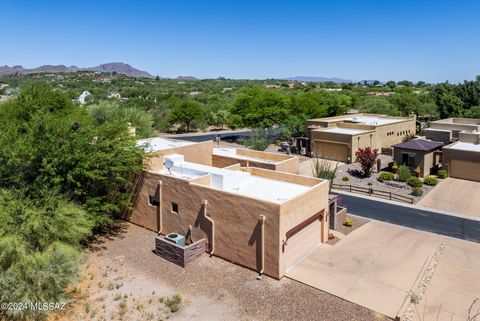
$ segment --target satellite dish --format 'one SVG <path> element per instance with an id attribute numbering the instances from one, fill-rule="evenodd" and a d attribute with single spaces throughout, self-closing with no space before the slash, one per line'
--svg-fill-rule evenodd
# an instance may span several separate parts
<path id="1" fill-rule="evenodd" d="M 170 174 L 171 174 L 171 168 L 174 166 L 174 162 L 170 159 L 166 159 L 164 163 L 164 165 L 167 169 Z"/>

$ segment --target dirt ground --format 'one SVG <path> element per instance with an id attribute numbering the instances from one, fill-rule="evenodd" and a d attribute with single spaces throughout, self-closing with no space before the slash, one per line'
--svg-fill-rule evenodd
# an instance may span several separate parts
<path id="1" fill-rule="evenodd" d="M 285 278 L 279 281 L 266 277 L 257 281 L 255 272 L 205 254 L 184 269 L 165 260 L 153 253 L 155 233 L 129 223 L 121 222 L 113 235 L 101 237 L 86 250 L 81 272 L 80 283 L 73 288 L 74 300 L 63 313 L 51 316 L 49 320 L 210 320 L 339 320 L 385 320 L 384 317 L 372 311 L 295 281 Z M 181 301 L 176 312 L 175 303 L 172 299 L 175 294 L 181 295 Z"/>

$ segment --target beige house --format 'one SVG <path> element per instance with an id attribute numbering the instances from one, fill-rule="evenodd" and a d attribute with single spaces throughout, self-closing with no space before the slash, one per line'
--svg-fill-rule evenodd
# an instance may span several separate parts
<path id="1" fill-rule="evenodd" d="M 430 127 L 424 130 L 424 134 L 426 138 L 433 141 L 437 141 L 442 142 L 446 144 L 460 139 L 460 133 L 476 132 L 480 131 L 480 119 L 460 118 L 448 118 L 443 120 L 434 121 L 430 123 Z"/>
<path id="2" fill-rule="evenodd" d="M 163 235 L 174 232 L 185 235 L 190 228 L 193 241 L 203 238 L 207 240 L 207 251 L 211 254 L 278 279 L 284 276 L 286 271 L 318 245 L 328 240 L 328 181 L 255 167 L 243 167 L 238 163 L 222 168 L 212 166 L 212 142 L 196 143 L 157 139 L 138 142 L 150 153 L 148 170 L 143 171 L 136 183 L 132 210 L 125 214 L 125 219 Z"/>
<path id="3" fill-rule="evenodd" d="M 224 167 L 238 163 L 243 167 L 247 167 L 251 166 L 296 174 L 299 170 L 299 159 L 297 156 L 257 151 L 248 149 L 218 146 L 213 147 L 212 165 L 216 167 Z"/>
<path id="4" fill-rule="evenodd" d="M 459 133 L 459 141 L 443 147 L 443 164 L 447 169 L 451 177 L 469 180 L 478 181 L 480 182 L 480 132 L 476 131 L 477 132 L 469 132 Z"/>
<path id="5" fill-rule="evenodd" d="M 359 148 L 371 147 L 380 150 L 390 148 L 392 145 L 400 143 L 407 137 L 416 133 L 416 119 L 415 115 L 408 117 L 392 117 L 383 115 L 371 114 L 360 114 L 347 115 L 308 120 L 307 124 L 312 154 L 319 157 L 329 159 L 345 162 L 354 162 L 356 158 L 355 154 Z"/>

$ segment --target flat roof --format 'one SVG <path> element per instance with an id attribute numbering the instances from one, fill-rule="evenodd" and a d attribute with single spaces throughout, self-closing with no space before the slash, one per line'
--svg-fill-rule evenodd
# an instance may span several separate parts
<path id="1" fill-rule="evenodd" d="M 266 163 L 273 164 L 278 163 L 277 161 L 265 159 L 263 158 L 255 157 L 243 155 L 239 155 L 237 152 L 237 148 L 225 147 L 214 147 L 213 150 L 213 154 L 215 155 L 234 158 L 237 159 L 247 160 L 252 161 Z"/>
<path id="2" fill-rule="evenodd" d="M 393 118 L 389 117 L 367 116 L 357 116 L 353 115 L 351 116 L 338 118 L 337 120 L 350 121 L 354 122 L 368 124 L 366 125 L 376 126 L 395 123 L 401 122 L 407 120 L 405 119 Z"/>
<path id="3" fill-rule="evenodd" d="M 469 151 L 480 152 L 480 144 L 477 144 L 465 142 L 457 142 L 450 145 L 443 147 L 445 148 Z"/>
<path id="4" fill-rule="evenodd" d="M 302 194 L 310 189 L 310 187 L 298 184 L 256 176 L 253 175 L 248 172 L 213 167 L 184 161 L 183 155 L 177 154 L 165 155 L 165 160 L 172 160 L 173 166 L 169 169 L 165 168 L 160 173 L 186 180 L 190 180 L 211 174 L 212 180 L 210 187 L 224 191 L 270 202 L 272 203 L 281 204 Z"/>
<path id="5" fill-rule="evenodd" d="M 154 152 L 161 150 L 165 150 L 173 148 L 191 145 L 196 144 L 193 142 L 167 139 L 159 137 L 154 137 L 152 138 L 137 140 L 136 145 L 139 147 L 144 147 L 145 152 L 149 153 Z"/>
<path id="6" fill-rule="evenodd" d="M 369 132 L 369 130 L 357 129 L 347 128 L 335 127 L 333 128 L 329 128 L 325 130 L 323 130 L 321 131 L 327 132 L 343 134 L 354 135 L 361 134 Z"/>

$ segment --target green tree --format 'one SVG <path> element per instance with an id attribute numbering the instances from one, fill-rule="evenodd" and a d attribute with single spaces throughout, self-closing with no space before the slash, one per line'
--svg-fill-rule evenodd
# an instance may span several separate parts
<path id="1" fill-rule="evenodd" d="M 389 101 L 387 98 L 379 97 L 366 97 L 359 105 L 358 107 L 360 111 L 366 113 L 381 114 L 385 114 L 391 116 L 401 116 L 402 112 L 391 103 Z"/>
<path id="2" fill-rule="evenodd" d="M 454 95 L 450 93 L 445 93 L 440 96 L 440 97 L 439 101 L 437 103 L 438 105 L 441 118 L 456 117 L 457 117 L 461 116 L 463 107 L 463 103 L 459 98 Z"/>
<path id="3" fill-rule="evenodd" d="M 192 126 L 195 122 L 199 123 L 203 121 L 204 114 L 203 109 L 201 104 L 195 101 L 191 100 L 183 100 L 176 104 L 170 112 L 169 116 L 169 121 L 170 125 L 179 124 L 186 127 L 187 132 L 189 132 Z"/>
<path id="4" fill-rule="evenodd" d="M 253 86 L 244 88 L 241 93 L 237 95 L 231 105 L 230 112 L 230 116 L 228 122 L 230 126 L 237 128 L 241 127 L 260 128 L 266 128 L 276 124 L 280 124 L 283 123 L 289 114 L 290 108 L 288 101 L 285 96 L 277 92 L 263 89 L 257 86 Z"/>
<path id="5" fill-rule="evenodd" d="M 100 101 L 99 103 L 90 105 L 87 108 L 88 113 L 101 125 L 105 122 L 124 123 L 129 123 L 136 128 L 136 135 L 140 138 L 145 138 L 153 136 L 155 133 L 153 126 L 153 117 L 151 113 L 144 112 L 140 109 L 131 107 L 124 107 L 115 102 L 107 101 Z"/>

